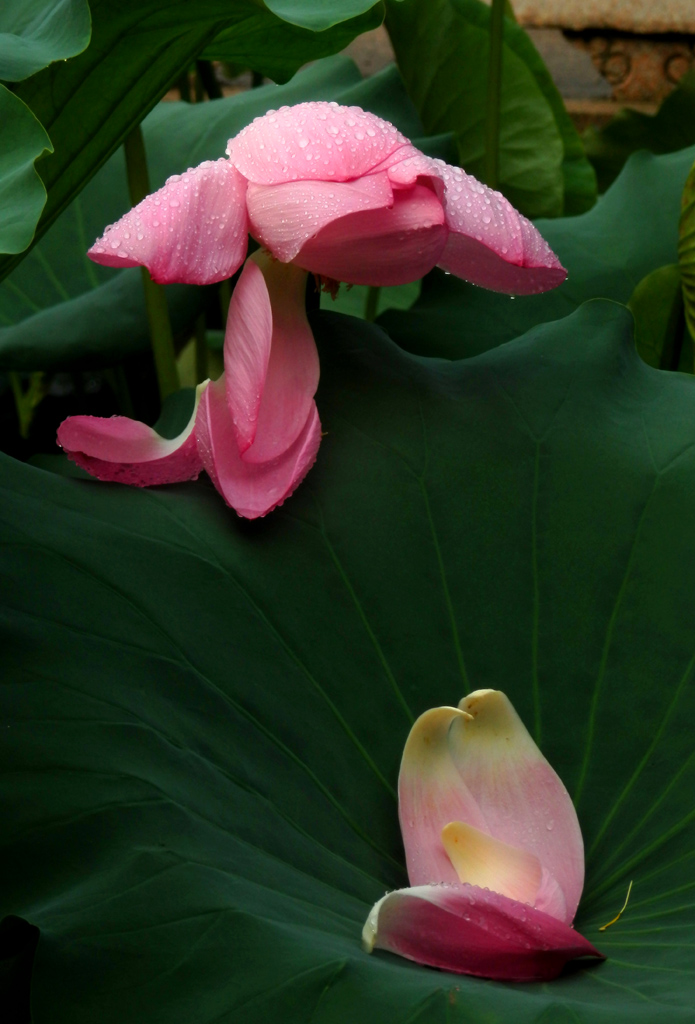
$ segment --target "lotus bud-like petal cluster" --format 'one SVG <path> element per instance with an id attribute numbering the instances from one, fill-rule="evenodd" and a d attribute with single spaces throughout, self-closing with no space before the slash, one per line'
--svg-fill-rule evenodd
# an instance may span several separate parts
<path id="1" fill-rule="evenodd" d="M 365 949 L 382 948 L 424 964 L 456 972 L 510 981 L 546 980 L 555 977 L 570 959 L 602 955 L 572 927 L 584 879 L 583 843 L 574 807 L 563 785 L 530 736 L 507 697 L 499 691 L 479 689 L 462 700 L 458 708 L 442 707 L 425 712 L 415 723 L 406 743 L 399 779 L 399 809 L 410 887 L 390 893 L 375 904 L 363 929 Z"/>
<path id="2" fill-rule="evenodd" d="M 244 263 L 250 233 L 280 265 L 290 265 L 282 288 L 267 284 L 270 307 L 253 264 L 248 264 L 237 285 L 225 341 L 225 384 L 209 385 L 202 394 L 195 423 L 180 445 L 188 445 L 181 457 L 147 428 L 115 417 L 99 427 L 80 416 L 62 427 L 59 440 L 74 460 L 101 478 L 146 485 L 195 478 L 203 465 L 230 504 L 242 515 L 264 515 L 290 494 L 313 463 L 320 438 L 319 419 L 312 401 L 319 374 L 308 327 L 299 308 L 300 276 L 292 277 L 292 270 L 350 284 L 389 286 L 415 281 L 436 266 L 476 284 L 511 294 L 532 294 L 556 287 L 567 274 L 537 230 L 500 195 L 457 168 L 422 154 L 391 123 L 361 109 L 330 102 L 308 102 L 270 112 L 254 120 L 227 144 L 227 156 L 170 177 L 165 185 L 108 228 L 88 252 L 92 261 L 116 268 L 146 266 L 155 282 L 209 284 L 227 279 Z M 283 314 L 281 304 L 292 301 L 295 309 Z M 271 276 L 268 264 L 261 271 L 268 282 Z M 119 452 L 129 457 L 120 465 Z"/>

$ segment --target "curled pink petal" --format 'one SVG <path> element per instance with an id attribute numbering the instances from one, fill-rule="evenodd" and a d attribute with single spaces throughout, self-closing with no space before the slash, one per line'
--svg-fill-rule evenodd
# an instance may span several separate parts
<path id="1" fill-rule="evenodd" d="M 262 517 L 279 505 L 292 493 L 315 462 L 321 438 L 321 428 L 317 410 L 313 402 L 304 428 L 291 446 L 275 459 L 264 463 L 247 463 L 239 453 L 237 440 L 228 406 L 224 377 L 206 388 L 199 408 L 195 431 L 199 450 L 204 467 L 227 504 L 241 516 L 251 519 Z"/>
<path id="2" fill-rule="evenodd" d="M 459 877 L 442 841 L 442 830 L 449 822 L 464 821 L 482 832 L 487 832 L 487 824 L 474 798 L 462 781 L 449 749 L 449 733 L 463 728 L 467 716 L 457 708 L 442 707 L 429 710 L 419 717 L 413 726 L 406 742 L 399 777 L 399 814 L 409 880 L 413 886 L 441 882 L 459 882 Z"/>
<path id="3" fill-rule="evenodd" d="M 224 354 L 227 400 L 240 452 L 246 463 L 267 463 L 286 452 L 304 429 L 314 404 L 313 399 L 319 380 L 319 364 L 315 341 L 305 313 L 305 293 L 306 273 L 296 266 L 280 263 L 264 252 L 257 252 L 248 260 L 233 293 L 226 330 Z"/>
<path id="4" fill-rule="evenodd" d="M 370 953 L 375 948 L 383 949 L 420 963 L 450 971 L 499 980 L 525 982 L 550 980 L 558 975 L 566 963 L 578 957 L 604 958 L 591 943 L 572 928 L 551 916 L 505 896 L 470 885 L 434 885 L 398 890 L 387 895 L 373 907 L 363 931 L 363 944 Z"/>
<path id="5" fill-rule="evenodd" d="M 147 267 L 154 281 L 163 284 L 176 282 L 203 285 L 221 281 L 231 276 L 243 262 L 247 247 L 246 182 L 229 161 L 223 158 L 213 162 L 206 161 L 182 174 L 170 177 L 164 187 L 146 198 L 116 223 L 110 226 L 87 253 L 93 261 L 107 266 L 121 268 L 141 265 Z"/>
<path id="6" fill-rule="evenodd" d="M 533 853 L 559 886 L 564 896 L 566 924 L 573 920 L 583 888 L 584 872 L 583 842 L 574 806 L 562 782 L 539 750 L 507 697 L 498 690 L 480 690 L 469 694 L 458 706 L 468 717 L 461 720 L 461 727 L 449 731 L 449 750 L 466 792 L 471 795 L 486 824 L 486 830 L 497 839 Z M 551 899 L 552 893 L 548 890 L 545 898 Z"/>
<path id="7" fill-rule="evenodd" d="M 196 479 L 203 467 L 197 448 L 194 429 L 199 401 L 207 383 L 198 387 L 195 407 L 188 424 L 179 436 L 173 439 L 166 439 L 144 423 L 119 416 L 104 418 L 89 416 L 74 416 L 67 419 L 59 426 L 57 438 L 58 442 L 72 461 L 100 480 L 124 483 L 140 487 L 180 482 Z"/>
<path id="8" fill-rule="evenodd" d="M 400 147 L 410 145 L 392 124 L 358 107 L 341 106 L 334 102 L 312 101 L 273 110 L 256 119 L 228 142 L 227 153 L 238 170 L 252 183 L 268 185 L 301 180 L 320 180 L 348 181 L 370 173 L 389 160 Z"/>
<path id="9" fill-rule="evenodd" d="M 295 258 L 295 262 L 307 270 L 348 283 L 381 286 L 403 284 L 420 278 L 436 264 L 446 244 L 447 232 L 443 208 L 437 196 L 426 186 L 416 185 L 412 188 L 393 192 L 393 207 L 351 214 L 334 221 L 307 241 Z"/>
<path id="10" fill-rule="evenodd" d="M 299 181 L 267 186 L 250 184 L 247 195 L 247 206 L 253 235 L 279 259 L 286 263 L 292 260 L 311 237 L 336 219 L 361 211 L 370 211 L 393 206 L 393 195 L 387 172 L 383 172 L 350 182 L 314 181 Z"/>
<path id="11" fill-rule="evenodd" d="M 539 293 L 555 287 L 564 282 L 566 271 L 535 227 L 515 210 L 502 195 L 483 185 L 460 169 L 446 164 L 440 160 L 434 160 L 437 171 L 445 185 L 444 204 L 450 235 L 438 265 L 444 270 L 473 283 L 493 290 L 518 295 Z"/>

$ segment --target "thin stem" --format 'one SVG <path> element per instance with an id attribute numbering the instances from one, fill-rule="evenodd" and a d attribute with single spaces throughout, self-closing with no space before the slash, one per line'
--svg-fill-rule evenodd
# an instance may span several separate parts
<path id="1" fill-rule="evenodd" d="M 373 322 L 376 318 L 378 311 L 378 307 L 380 292 L 380 287 L 376 286 L 370 286 L 367 295 L 365 307 L 365 319 L 369 322 Z"/>
<path id="2" fill-rule="evenodd" d="M 180 387 L 176 362 L 173 337 L 165 295 L 163 289 L 151 280 L 148 270 L 143 266 L 142 273 L 145 302 L 155 365 L 159 386 L 160 397 L 162 401 Z M 126 138 L 124 144 L 128 180 L 131 202 L 135 206 L 150 192 L 150 188 L 144 141 L 141 129 L 138 124 Z"/>
<path id="3" fill-rule="evenodd" d="M 206 320 L 204 312 L 196 318 L 195 325 L 195 362 L 196 384 L 201 383 L 208 378 L 208 351 L 206 333 Z"/>
<path id="4" fill-rule="evenodd" d="M 231 284 L 229 279 L 226 279 L 219 283 L 219 298 L 222 317 L 223 327 L 226 325 L 232 293 Z"/>
<path id="5" fill-rule="evenodd" d="M 490 24 L 490 37 L 485 142 L 485 173 L 486 183 L 492 188 L 497 188 L 499 177 L 499 141 L 501 85 L 505 0 L 492 0 Z"/>
<path id="6" fill-rule="evenodd" d="M 222 91 L 216 77 L 212 62 L 205 60 L 197 60 L 196 63 L 197 74 L 210 100 L 219 99 L 223 96 Z"/>
<path id="7" fill-rule="evenodd" d="M 177 85 L 179 90 L 180 96 L 182 101 L 189 103 L 191 102 L 190 82 L 188 72 L 186 71 L 181 75 L 177 81 Z"/>

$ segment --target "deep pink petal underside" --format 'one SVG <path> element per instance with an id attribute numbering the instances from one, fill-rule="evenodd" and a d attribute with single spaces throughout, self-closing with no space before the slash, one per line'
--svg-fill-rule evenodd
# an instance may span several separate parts
<path id="1" fill-rule="evenodd" d="M 516 211 L 502 195 L 485 186 L 459 168 L 453 167 L 435 159 L 434 164 L 446 187 L 443 201 L 450 234 L 438 264 L 444 270 L 473 283 L 497 291 L 518 295 L 539 293 L 558 286 L 566 278 L 566 271 L 536 228 Z"/>
<path id="2" fill-rule="evenodd" d="M 418 280 L 437 263 L 446 244 L 447 232 L 442 206 L 436 195 L 426 186 L 416 185 L 411 188 L 394 192 L 393 208 L 353 214 L 334 221 L 307 242 L 296 257 L 295 262 L 309 271 L 355 285 L 390 286 Z"/>
<path id="3" fill-rule="evenodd" d="M 313 403 L 304 428 L 291 447 L 280 456 L 266 463 L 246 463 L 240 456 L 226 397 L 226 385 L 223 377 L 208 386 L 200 404 L 195 430 L 199 450 L 205 469 L 227 504 L 243 517 L 253 519 L 263 516 L 282 503 L 295 489 L 315 462 L 321 438 L 321 428 L 317 410 Z"/>
<path id="4" fill-rule="evenodd" d="M 352 213 L 388 208 L 393 205 L 393 197 L 388 175 L 382 172 L 350 182 L 316 181 L 299 181 L 267 186 L 250 184 L 247 195 L 247 204 L 252 234 L 281 261 L 286 262 L 293 260 L 304 244 L 314 235 L 333 221 Z"/>
<path id="5" fill-rule="evenodd" d="M 243 262 L 247 247 L 246 182 L 229 161 L 223 158 L 213 162 L 206 161 L 182 174 L 170 177 L 165 186 L 145 199 L 106 231 L 87 253 L 93 261 L 107 266 L 121 268 L 141 265 L 147 267 L 153 279 L 160 284 L 176 282 L 203 285 L 221 281 L 231 276 Z"/>
<path id="6" fill-rule="evenodd" d="M 604 958 L 590 942 L 569 926 L 546 914 L 494 892 L 468 885 L 423 887 L 395 891 L 383 901 L 378 912 L 375 946 L 424 964 L 445 970 L 499 980 L 525 982 L 550 980 L 558 975 L 566 963 L 578 957 Z"/>
<path id="7" fill-rule="evenodd" d="M 268 185 L 307 179 L 318 180 L 348 181 L 369 173 L 392 157 L 400 147 L 408 145 L 408 141 L 392 124 L 358 107 L 346 107 L 333 102 L 313 101 L 280 108 L 257 118 L 228 142 L 227 153 L 234 164 L 248 181 Z"/>
<path id="8" fill-rule="evenodd" d="M 89 416 L 74 416 L 65 420 L 58 429 L 57 440 L 70 459 L 97 479 L 138 486 L 149 486 L 195 480 L 203 468 L 191 423 L 178 439 L 167 440 L 143 423 L 123 417 L 101 418 Z"/>

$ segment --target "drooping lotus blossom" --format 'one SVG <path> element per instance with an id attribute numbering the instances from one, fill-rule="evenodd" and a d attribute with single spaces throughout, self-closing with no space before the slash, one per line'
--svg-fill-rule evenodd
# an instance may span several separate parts
<path id="1" fill-rule="evenodd" d="M 563 784 L 535 744 L 507 697 L 498 690 L 477 690 L 462 700 L 457 708 L 443 706 L 424 713 L 413 726 L 404 750 L 399 779 L 399 811 L 410 887 L 386 894 L 372 909 L 363 930 L 363 944 L 369 952 L 378 947 L 421 963 L 455 972 L 508 981 L 548 980 L 556 976 L 568 961 L 578 957 L 604 958 L 572 925 L 585 879 L 583 843 L 573 804 Z"/>
<path id="2" fill-rule="evenodd" d="M 87 254 L 97 263 L 119 268 L 145 266 L 157 283 L 209 284 L 230 278 L 244 262 L 250 233 L 273 258 L 248 263 L 234 291 L 225 340 L 225 380 L 201 388 L 195 418 L 181 437 L 179 449 L 144 426 L 118 417 L 98 423 L 90 417 L 72 417 L 59 430 L 59 441 L 71 458 L 98 477 L 143 485 L 194 479 L 204 466 L 227 502 L 243 516 L 262 516 L 287 498 L 312 465 L 320 439 L 320 426 L 313 399 L 319 376 L 313 340 L 305 318 L 303 284 L 309 272 L 333 290 L 337 282 L 386 286 L 416 281 L 436 265 L 477 285 L 512 294 L 533 294 L 558 286 L 567 274 L 537 230 L 500 195 L 457 168 L 419 152 L 393 125 L 362 109 L 325 102 L 308 102 L 266 113 L 228 142 L 226 158 L 205 162 L 171 179 L 103 233 Z"/>

